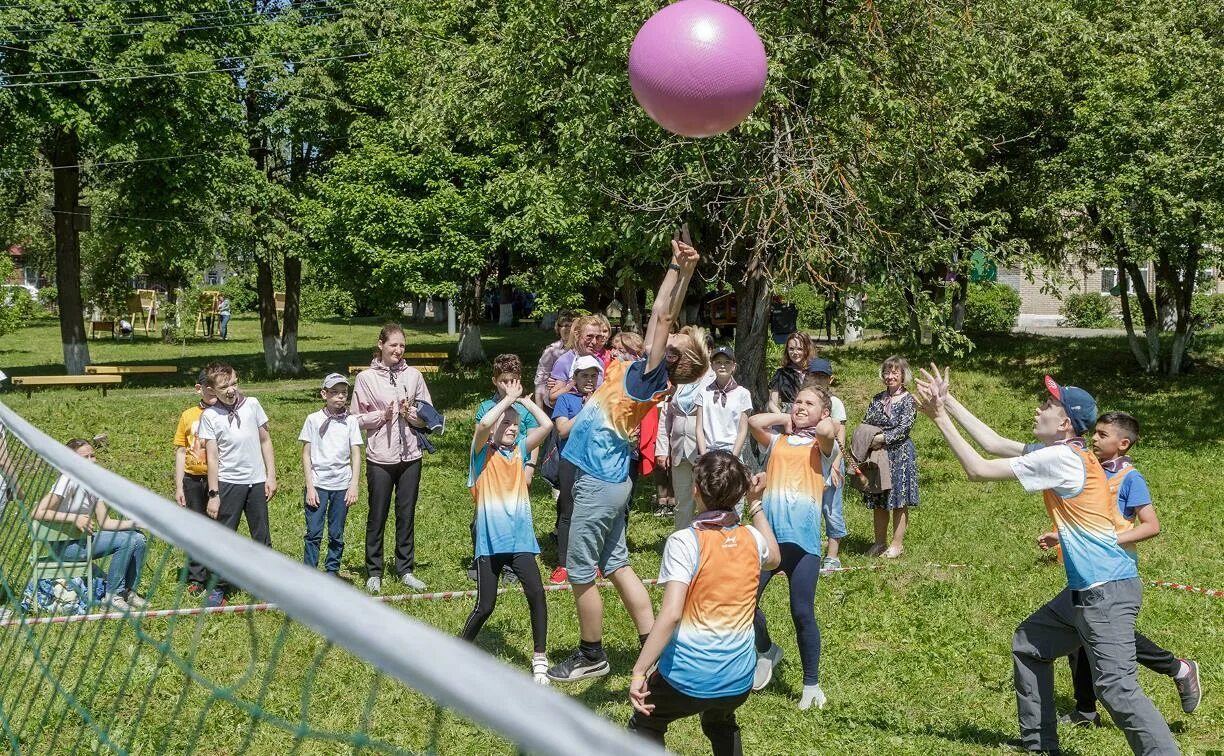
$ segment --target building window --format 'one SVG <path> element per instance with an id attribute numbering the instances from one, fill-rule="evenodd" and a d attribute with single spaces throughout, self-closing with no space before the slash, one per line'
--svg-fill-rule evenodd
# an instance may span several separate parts
<path id="1" fill-rule="evenodd" d="M 1101 268 L 1101 279 L 1100 292 L 1104 294 L 1110 294 L 1114 293 L 1115 288 L 1118 284 L 1118 277 L 1116 268 Z"/>
<path id="2" fill-rule="evenodd" d="M 24 266 L 22 272 L 24 284 L 37 287 L 39 283 L 39 275 L 37 269 L 32 266 Z"/>
<path id="3" fill-rule="evenodd" d="M 205 275 L 205 283 L 208 285 L 218 285 L 221 283 L 219 271 L 213 270 L 209 270 Z"/>

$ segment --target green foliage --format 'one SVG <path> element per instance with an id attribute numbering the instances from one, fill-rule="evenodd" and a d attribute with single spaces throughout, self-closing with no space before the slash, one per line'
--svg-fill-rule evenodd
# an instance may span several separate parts
<path id="1" fill-rule="evenodd" d="M 232 276 L 219 288 L 229 300 L 232 313 L 257 311 L 258 305 L 258 293 L 252 276 Z"/>
<path id="2" fill-rule="evenodd" d="M 879 331 L 887 335 L 898 337 L 907 333 L 910 327 L 910 320 L 908 307 L 901 290 L 894 286 L 872 285 L 866 288 L 863 311 L 864 323 L 867 328 Z"/>
<path id="3" fill-rule="evenodd" d="M 300 313 L 303 320 L 312 321 L 319 321 L 335 318 L 349 318 L 356 314 L 356 301 L 351 291 L 337 287 L 320 287 L 314 284 L 307 284 L 302 287 L 300 307 Z"/>
<path id="4" fill-rule="evenodd" d="M 783 301 L 795 306 L 797 311 L 797 324 L 800 329 L 811 330 L 823 328 L 824 322 L 824 311 L 827 299 L 810 284 L 802 283 L 794 286 L 782 294 Z"/>
<path id="5" fill-rule="evenodd" d="M 1065 326 L 1081 328 L 1100 328 L 1117 327 L 1118 317 L 1115 310 L 1115 298 L 1094 293 L 1073 293 L 1065 296 L 1060 311 Z"/>
<path id="6" fill-rule="evenodd" d="M 39 289 L 37 297 L 38 304 L 45 310 L 53 311 L 57 303 L 57 288 L 50 286 Z"/>
<path id="7" fill-rule="evenodd" d="M 1224 294 L 1215 293 L 1209 294 L 1201 293 L 1195 295 L 1192 301 L 1192 313 L 1198 321 L 1200 328 L 1211 328 L 1224 324 Z"/>
<path id="8" fill-rule="evenodd" d="M 1019 293 L 1009 286 L 996 283 L 969 284 L 965 308 L 964 330 L 968 333 L 1008 333 L 1016 326 L 1021 308 L 1021 301 Z"/>

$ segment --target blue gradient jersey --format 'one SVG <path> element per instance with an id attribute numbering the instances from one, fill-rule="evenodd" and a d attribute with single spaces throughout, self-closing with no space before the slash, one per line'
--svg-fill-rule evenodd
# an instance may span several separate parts
<path id="1" fill-rule="evenodd" d="M 756 661 L 753 621 L 760 570 L 765 550 L 763 538 L 747 525 L 729 528 L 689 528 L 670 535 L 665 550 L 660 582 L 680 581 L 688 583 L 684 606 L 674 634 L 659 659 L 658 671 L 676 690 L 691 697 L 707 699 L 739 695 L 749 690 L 752 684 Z"/>
<path id="2" fill-rule="evenodd" d="M 1127 464 L 1115 473 L 1105 469 L 1110 491 L 1116 500 L 1118 509 L 1123 518 L 1129 521 L 1133 521 L 1139 508 L 1152 504 L 1151 494 L 1145 478 L 1132 466 Z"/>
<path id="3" fill-rule="evenodd" d="M 575 420 L 561 456 L 584 472 L 600 480 L 611 483 L 619 483 L 628 479 L 630 463 L 630 437 L 645 415 L 664 398 L 669 387 L 666 365 L 663 361 L 650 373 L 645 372 L 645 359 L 632 362 L 614 361 L 607 366 L 604 382 L 591 396 Z"/>
<path id="4" fill-rule="evenodd" d="M 497 554 L 536 553 L 540 551 L 535 535 L 524 465 L 529 456 L 524 440 L 522 436 L 511 450 L 501 449 L 487 443 L 481 449 L 472 451 L 468 483 L 476 505 L 475 528 L 475 556 L 479 557 Z"/>
<path id="5" fill-rule="evenodd" d="M 824 457 L 815 439 L 792 435 L 778 435 L 770 442 L 763 501 L 766 516 L 778 542 L 796 544 L 811 554 L 819 555 L 821 551 L 821 512 L 825 484 L 822 470 L 830 463 Z"/>

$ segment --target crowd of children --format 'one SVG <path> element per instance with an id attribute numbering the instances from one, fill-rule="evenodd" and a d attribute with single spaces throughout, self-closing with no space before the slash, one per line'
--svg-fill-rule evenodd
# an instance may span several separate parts
<path id="1" fill-rule="evenodd" d="M 1058 551 L 1067 571 L 1067 588 L 1019 625 L 1012 642 L 1022 750 L 1056 753 L 1058 723 L 1099 724 L 1098 698 L 1138 753 L 1177 753 L 1168 725 L 1137 686 L 1137 662 L 1173 678 L 1185 711 L 1193 711 L 1201 696 L 1197 663 L 1177 657 L 1134 630 L 1141 595 L 1134 544 L 1160 533 L 1150 491 L 1128 455 L 1139 439 L 1138 420 L 1120 411 L 1100 415 L 1088 392 L 1046 379 L 1050 399 L 1036 409 L 1033 445 L 998 436 L 953 396 L 947 371 L 923 370 L 916 385 L 904 358 L 888 357 L 878 371 L 884 389 L 873 397 L 849 444 L 845 403 L 830 393 L 833 367 L 801 332 L 789 336 L 765 406 L 755 408 L 751 391 L 737 383 L 735 349 L 709 344 L 702 329 L 677 324 L 682 302 L 699 258 L 695 248 L 677 239 L 644 336 L 626 332 L 614 335 L 603 316 L 558 317 L 557 341 L 545 348 L 532 384 L 524 387 L 520 357 L 502 354 L 493 361 L 493 392 L 476 410 L 467 484 L 474 502 L 471 532 L 477 601 L 460 634 L 473 641 L 496 607 L 499 578 L 514 576 L 527 597 L 533 646 L 531 669 L 537 683 L 568 682 L 606 675 L 611 669 L 603 644 L 603 601 L 596 580 L 610 580 L 637 629 L 640 653 L 632 672 L 630 729 L 661 743 L 671 721 L 696 714 L 716 753 L 741 753 L 736 707 L 770 683 L 784 650 L 772 640 L 760 600 L 775 574 L 785 573 L 803 678 L 798 708 L 824 707 L 815 594 L 820 574 L 841 569 L 844 487 L 853 483 L 875 518 L 871 556 L 894 558 L 903 553 L 909 509 L 919 504 L 917 457 L 910 434 L 919 411 L 931 417 L 972 480 L 1017 480 L 1029 492 L 1042 491 L 1055 528 L 1037 538 L 1039 549 Z M 368 506 L 365 549 L 366 589 L 381 591 L 385 521 L 395 513 L 394 572 L 413 590 L 426 587 L 415 575 L 414 520 L 423 456 L 441 422 L 421 373 L 405 363 L 403 329 L 389 324 L 379 334 L 374 357 L 352 386 L 345 375 L 329 374 L 320 387 L 321 408 L 306 417 L 299 436 L 305 478 L 303 560 L 317 569 L 326 529 L 325 571 L 339 574 L 348 510 L 360 501 L 363 446 Z M 235 531 L 244 516 L 253 540 L 269 546 L 268 505 L 278 487 L 267 416 L 257 399 L 242 395 L 234 368 L 213 362 L 197 378 L 198 403 L 182 412 L 175 435 L 175 500 Z M 145 551 L 144 536 L 64 476 L 38 506 L 36 519 L 98 532 L 93 555 L 111 555 L 107 601 L 120 610 L 144 608 L 137 590 Z M 548 616 L 528 488 L 538 468 L 555 493 L 556 560 L 549 581 L 573 586 L 579 630 L 576 646 L 554 665 L 547 658 Z M 659 512 L 675 519 L 658 576 L 664 592 L 658 612 L 630 562 L 626 539 L 630 503 L 639 473 L 657 486 Z M 1074 672 L 1076 710 L 1059 720 L 1054 709 L 1053 660 L 1068 655 Z M 228 587 L 193 560 L 186 567 L 188 590 L 213 606 L 224 604 Z M 999 458 L 986 460 L 960 436 L 957 424 L 985 451 Z M 76 453 L 92 460 L 90 443 L 74 439 Z M 80 546 L 68 540 L 58 547 L 70 558 Z"/>

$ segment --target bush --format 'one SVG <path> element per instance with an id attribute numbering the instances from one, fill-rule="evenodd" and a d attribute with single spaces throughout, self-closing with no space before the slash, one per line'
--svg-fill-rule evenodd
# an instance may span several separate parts
<path id="1" fill-rule="evenodd" d="M 1065 326 L 1080 328 L 1104 328 L 1117 326 L 1118 319 L 1115 313 L 1115 298 L 1094 293 L 1066 295 L 1060 310 Z"/>
<path id="2" fill-rule="evenodd" d="M 303 320 L 312 321 L 326 320 L 332 318 L 350 318 L 356 313 L 356 302 L 352 293 L 346 290 L 338 288 L 320 288 L 313 285 L 304 285 L 301 290 L 300 307 L 300 315 Z"/>
<path id="3" fill-rule="evenodd" d="M 1020 295 L 1011 286 L 989 282 L 978 284 L 970 284 L 965 309 L 964 330 L 969 333 L 1008 333 L 1014 329 L 1017 323 L 1021 306 Z"/>
<path id="4" fill-rule="evenodd" d="M 801 330 L 813 330 L 822 329 L 824 325 L 824 309 L 827 301 L 811 284 L 797 284 L 781 296 L 783 301 L 796 307 L 797 315 L 797 327 Z"/>
<path id="5" fill-rule="evenodd" d="M 58 293 L 56 287 L 44 287 L 39 290 L 37 298 L 39 304 L 46 310 L 51 311 L 55 311 L 58 303 Z"/>
<path id="6" fill-rule="evenodd" d="M 1196 294 L 1192 301 L 1192 315 L 1201 319 L 1200 328 L 1210 328 L 1224 324 L 1224 294 Z"/>
<path id="7" fill-rule="evenodd" d="M 258 294 L 253 281 L 247 277 L 235 277 L 228 278 L 220 288 L 224 295 L 229 299 L 231 312 L 253 312 L 258 310 Z"/>
<path id="8" fill-rule="evenodd" d="M 866 328 L 877 329 L 891 336 L 902 336 L 908 334 L 910 327 L 910 316 L 908 307 L 900 286 L 872 285 L 867 287 L 864 304 L 864 324 Z"/>

